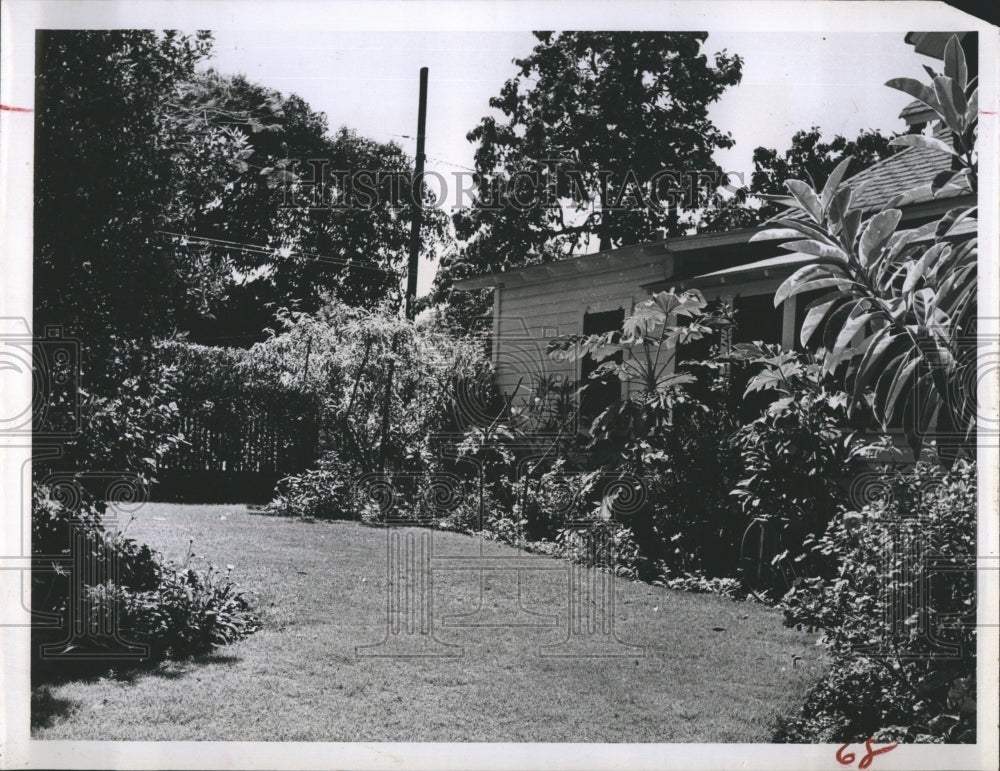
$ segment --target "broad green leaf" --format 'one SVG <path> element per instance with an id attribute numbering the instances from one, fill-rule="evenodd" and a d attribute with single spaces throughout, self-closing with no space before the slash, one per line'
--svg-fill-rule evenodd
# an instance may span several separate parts
<path id="1" fill-rule="evenodd" d="M 944 75 L 956 82 L 958 86 L 964 90 L 967 84 L 968 73 L 965 55 L 959 39 L 957 35 L 953 35 L 948 41 L 945 47 L 944 56 Z"/>
<path id="2" fill-rule="evenodd" d="M 878 255 L 893 233 L 901 218 L 901 213 L 897 208 L 875 214 L 868 222 L 862 235 L 859 247 L 859 256 L 863 264 L 867 265 Z"/>
<path id="3" fill-rule="evenodd" d="M 885 85 L 891 88 L 902 91 L 906 93 L 937 111 L 940 109 L 934 90 L 928 87 L 919 81 L 908 78 L 897 78 L 887 81 Z"/>
<path id="4" fill-rule="evenodd" d="M 821 196 L 821 204 L 823 213 L 827 212 L 841 182 L 854 156 L 846 156 L 831 173 L 824 186 Z"/>
<path id="5" fill-rule="evenodd" d="M 873 373 L 875 377 L 874 391 L 876 404 L 884 411 L 886 397 L 898 372 L 912 356 L 913 352 L 910 346 L 903 346 L 899 352 L 895 352 L 880 371 Z M 885 419 L 891 419 L 891 415 L 884 413 Z"/>
<path id="6" fill-rule="evenodd" d="M 962 172 L 959 170 L 947 170 L 938 173 L 933 179 L 931 185 L 931 191 L 932 195 L 935 195 L 955 177 Z"/>
<path id="7" fill-rule="evenodd" d="M 835 354 L 842 352 L 845 348 L 851 344 L 857 334 L 863 330 L 865 324 L 872 320 L 876 314 L 870 311 L 863 311 L 853 315 L 845 321 L 838 334 L 831 351 Z"/>
<path id="8" fill-rule="evenodd" d="M 862 358 L 855 374 L 855 384 L 853 394 L 854 401 L 859 402 L 865 390 L 874 387 L 879 375 L 884 371 L 881 366 L 881 358 L 888 352 L 899 337 L 899 333 L 895 332 L 892 326 L 887 325 L 875 333 Z"/>
<path id="9" fill-rule="evenodd" d="M 939 243 L 931 247 L 918 260 L 910 262 L 907 267 L 907 274 L 901 291 L 903 295 L 908 294 L 913 291 L 919 282 L 926 277 L 928 268 L 947 246 Z"/>
<path id="10" fill-rule="evenodd" d="M 967 106 L 965 120 L 966 126 L 972 127 L 974 121 L 978 121 L 978 87 L 971 92 L 967 99 Z"/>
<path id="11" fill-rule="evenodd" d="M 967 105 L 964 96 L 954 83 L 950 77 L 940 76 L 934 80 L 934 87 L 935 93 L 941 106 L 939 113 L 948 127 L 955 133 L 959 134 L 963 132 L 965 127 L 964 118 Z"/>
<path id="12" fill-rule="evenodd" d="M 807 184 L 799 180 L 793 180 L 785 181 L 785 185 L 801 205 L 804 210 L 810 215 L 817 224 L 823 223 L 823 207 L 815 191 Z"/>
<path id="13" fill-rule="evenodd" d="M 778 307 L 785 299 L 800 292 L 803 285 L 812 279 L 829 280 L 837 284 L 845 282 L 849 284 L 850 280 L 845 277 L 837 278 L 833 272 L 834 266 L 809 264 L 800 268 L 783 282 L 778 288 L 773 301 L 774 307 Z"/>
<path id="14" fill-rule="evenodd" d="M 750 243 L 754 242 L 794 238 L 800 237 L 801 232 L 797 230 L 789 228 L 771 228 L 755 233 L 749 240 Z"/>
<path id="15" fill-rule="evenodd" d="M 847 254 L 839 247 L 815 240 L 800 240 L 791 242 L 781 243 L 780 248 L 792 251 L 796 251 L 840 262 L 847 262 Z"/>
<path id="16" fill-rule="evenodd" d="M 849 210 L 853 192 L 850 187 L 845 186 L 838 191 L 834 196 L 830 204 L 828 215 L 831 221 L 837 225 L 838 229 L 842 226 L 843 220 Z"/>
<path id="17" fill-rule="evenodd" d="M 912 388 L 915 384 L 914 374 L 921 362 L 920 356 L 915 356 L 903 366 L 897 369 L 884 404 L 884 413 L 891 418 L 894 412 L 897 401 L 906 388 Z"/>
<path id="18" fill-rule="evenodd" d="M 808 237 L 823 241 L 832 242 L 829 234 L 805 221 L 786 218 L 776 220 L 776 223 L 788 228 L 793 229 Z"/>
<path id="19" fill-rule="evenodd" d="M 828 353 L 824 359 L 823 366 L 824 372 L 831 372 L 839 362 L 840 358 L 838 353 L 833 349 L 837 334 L 847 319 L 853 315 L 857 305 L 857 300 L 850 299 L 837 307 L 830 315 L 823 331 L 823 345 Z"/>
<path id="20" fill-rule="evenodd" d="M 956 226 L 967 218 L 976 216 L 977 212 L 977 207 L 970 207 L 968 208 L 955 208 L 950 210 L 936 223 L 928 223 L 935 225 L 934 231 L 938 237 L 946 237 Z"/>
<path id="21" fill-rule="evenodd" d="M 862 218 L 862 212 L 858 209 L 854 209 L 848 213 L 844 220 L 841 237 L 845 249 L 849 249 L 853 247 L 859 230 Z"/>
<path id="22" fill-rule="evenodd" d="M 840 297 L 830 300 L 824 301 L 818 300 L 811 304 L 803 322 L 800 332 L 800 341 L 803 346 L 808 346 L 809 341 L 816 330 L 828 313 L 839 303 L 843 301 Z"/>

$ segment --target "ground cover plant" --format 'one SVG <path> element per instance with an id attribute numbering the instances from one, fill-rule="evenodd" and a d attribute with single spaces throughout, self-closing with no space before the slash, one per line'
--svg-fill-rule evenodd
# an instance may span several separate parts
<path id="1" fill-rule="evenodd" d="M 977 491 L 975 464 L 963 461 L 947 472 L 934 464 L 920 464 L 912 472 L 886 469 L 869 480 L 873 501 L 856 511 L 843 512 L 809 545 L 821 558 L 833 561 L 837 571 L 829 578 L 807 578 L 783 598 L 788 623 L 821 632 L 834 660 L 829 670 L 812 689 L 802 709 L 784 724 L 776 737 L 784 741 L 852 741 L 861 736 L 872 736 L 882 742 L 976 742 L 976 678 L 975 579 Z"/>

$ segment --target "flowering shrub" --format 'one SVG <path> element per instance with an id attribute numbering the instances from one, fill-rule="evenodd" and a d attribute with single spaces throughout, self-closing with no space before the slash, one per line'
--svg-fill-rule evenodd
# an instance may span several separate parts
<path id="1" fill-rule="evenodd" d="M 931 742 L 975 742 L 976 715 L 975 557 L 976 553 L 976 465 L 962 460 L 949 472 L 924 462 L 909 472 L 886 470 L 870 481 L 879 493 L 863 509 L 836 515 L 824 532 L 806 545 L 836 566 L 832 577 L 803 579 L 784 599 L 787 623 L 821 631 L 834 660 L 828 674 L 811 692 L 802 713 L 786 723 L 778 738 L 796 742 L 852 741 L 873 736 L 882 741 Z"/>
<path id="2" fill-rule="evenodd" d="M 367 310 L 349 307 L 331 298 L 314 314 L 288 312 L 281 315 L 282 331 L 247 351 L 247 371 L 312 395 L 318 401 L 321 460 L 314 469 L 284 479 L 269 510 L 303 516 L 344 516 L 356 508 L 346 500 L 353 480 L 384 467 L 412 476 L 440 467 L 444 463 L 446 435 L 455 430 L 454 385 L 463 378 L 477 378 L 488 364 L 475 343 L 456 339 L 432 326 L 415 324 L 400 318 L 385 309 Z"/>

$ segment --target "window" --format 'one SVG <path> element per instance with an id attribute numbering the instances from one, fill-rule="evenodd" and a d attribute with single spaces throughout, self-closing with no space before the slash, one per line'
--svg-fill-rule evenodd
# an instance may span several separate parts
<path id="1" fill-rule="evenodd" d="M 588 386 L 580 396 L 580 415 L 583 423 L 588 424 L 609 406 L 620 399 L 622 394 L 622 383 L 616 375 L 606 376 L 595 380 L 590 378 L 590 374 L 600 365 L 587 354 L 581 361 L 580 385 Z M 584 314 L 583 335 L 600 334 L 620 330 L 625 316 L 623 308 L 611 311 Z M 623 359 L 619 353 L 614 360 L 620 363 Z"/>
<path id="2" fill-rule="evenodd" d="M 782 338 L 783 307 L 774 308 L 774 293 L 767 293 L 758 295 L 738 296 L 734 298 L 733 305 L 736 315 L 736 325 L 731 338 L 733 343 L 746 343 L 756 341 L 781 344 Z"/>

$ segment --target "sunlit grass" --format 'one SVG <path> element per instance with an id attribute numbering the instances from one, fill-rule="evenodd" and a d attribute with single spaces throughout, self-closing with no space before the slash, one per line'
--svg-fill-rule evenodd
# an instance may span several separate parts
<path id="1" fill-rule="evenodd" d="M 443 616 L 476 610 L 480 583 L 471 570 L 434 570 L 434 609 L 438 640 L 460 646 L 464 655 L 452 658 L 369 658 L 357 656 L 356 647 L 378 642 L 385 635 L 385 531 L 351 523 L 307 523 L 252 514 L 241 506 L 190 506 L 150 504 L 140 510 L 128 534 L 182 560 L 193 538 L 196 559 L 232 566 L 234 579 L 256 595 L 265 628 L 246 640 L 192 661 L 166 663 L 148 670 L 62 684 L 35 691 L 35 739 L 124 740 L 728 742 L 766 741 L 778 716 L 797 706 L 822 664 L 812 638 L 782 627 L 779 613 L 761 606 L 616 580 L 616 637 L 644 649 L 618 658 L 545 658 L 538 649 L 565 639 L 567 617 L 567 564 L 536 557 L 554 570 L 522 570 L 521 605 L 532 612 L 556 617 L 557 625 L 546 627 L 440 627 Z M 504 609 L 516 590 L 515 572 L 485 572 L 482 612 L 509 619 Z M 481 543 L 463 535 L 435 532 L 435 554 L 477 554 Z M 485 554 L 517 556 L 511 547 L 486 543 Z"/>

